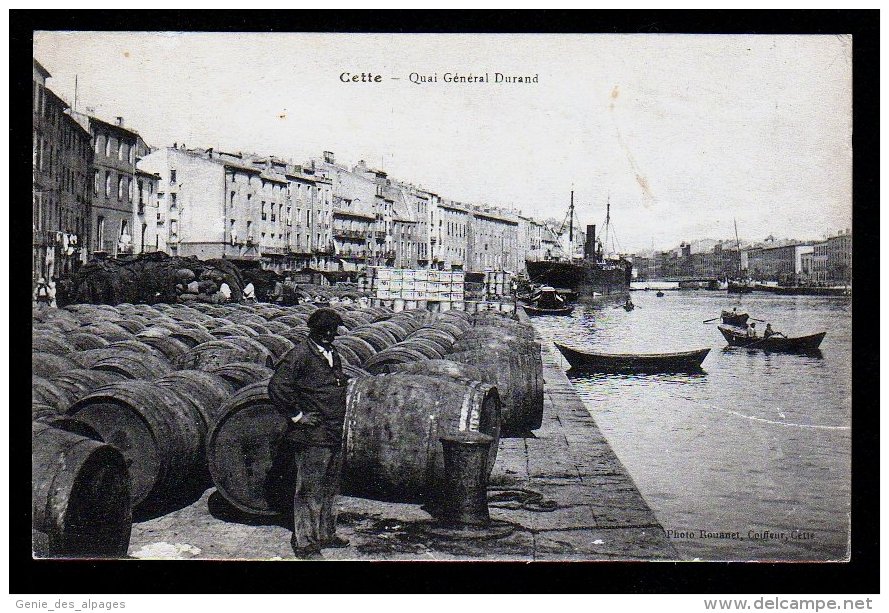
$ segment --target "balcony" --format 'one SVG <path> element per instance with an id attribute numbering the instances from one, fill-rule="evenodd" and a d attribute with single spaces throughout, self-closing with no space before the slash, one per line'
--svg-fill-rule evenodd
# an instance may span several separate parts
<path id="1" fill-rule="evenodd" d="M 263 255 L 287 255 L 289 251 L 287 247 L 273 246 L 261 246 L 260 249 Z"/>
<path id="2" fill-rule="evenodd" d="M 335 229 L 333 231 L 333 235 L 337 238 L 354 241 L 358 241 L 365 242 L 368 232 L 359 230 Z"/>

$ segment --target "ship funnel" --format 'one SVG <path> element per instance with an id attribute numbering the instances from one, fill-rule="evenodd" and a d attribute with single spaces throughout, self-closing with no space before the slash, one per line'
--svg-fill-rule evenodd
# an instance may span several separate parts
<path id="1" fill-rule="evenodd" d="M 586 238 L 584 246 L 584 259 L 595 261 L 596 257 L 595 253 L 596 235 L 596 225 L 587 225 Z"/>

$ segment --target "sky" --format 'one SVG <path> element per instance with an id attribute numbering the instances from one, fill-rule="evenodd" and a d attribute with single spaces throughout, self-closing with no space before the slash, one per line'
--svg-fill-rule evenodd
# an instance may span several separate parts
<path id="1" fill-rule="evenodd" d="M 152 146 L 186 145 L 276 155 L 299 163 L 333 150 L 338 161 L 351 165 L 362 159 L 391 175 L 455 200 L 514 208 L 537 218 L 564 219 L 573 189 L 578 223 L 602 225 L 608 201 L 618 251 L 673 248 L 681 241 L 734 238 L 734 219 L 742 242 L 779 238 L 817 239 L 851 226 L 852 159 L 851 36 L 610 35 L 528 35 L 35 32 L 34 56 L 52 75 L 48 86 L 72 104 L 77 76 L 77 108 L 108 120 L 120 116 Z M 445 74 L 489 75 L 490 83 L 445 83 Z M 537 77 L 537 83 L 494 83 L 495 73 Z M 341 82 L 343 73 L 380 75 L 380 82 Z M 411 74 L 437 77 L 437 83 L 412 83 Z"/>

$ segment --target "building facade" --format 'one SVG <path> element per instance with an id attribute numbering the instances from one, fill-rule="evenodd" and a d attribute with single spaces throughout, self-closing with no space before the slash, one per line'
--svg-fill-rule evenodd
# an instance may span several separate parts
<path id="1" fill-rule="evenodd" d="M 122 117 L 117 117 L 114 122 L 108 122 L 88 114 L 76 112 L 72 114 L 84 129 L 88 130 L 92 138 L 93 152 L 92 177 L 91 251 L 104 253 L 113 256 L 137 253 L 141 245 L 141 224 L 148 221 L 136 219 L 138 207 L 136 189 L 138 180 L 137 161 L 150 152 L 150 148 L 135 130 L 127 128 Z"/>
<path id="2" fill-rule="evenodd" d="M 68 104 L 48 88 L 46 82 L 52 75 L 34 58 L 32 88 L 32 137 L 33 141 L 32 196 L 32 275 L 34 283 L 41 276 L 48 280 L 63 275 L 72 274 L 86 259 L 90 236 L 92 150 L 89 133 L 72 116 Z"/>
<path id="3" fill-rule="evenodd" d="M 518 217 L 491 207 L 473 207 L 467 237 L 467 270 L 478 272 L 486 270 L 504 270 L 516 272 L 524 268 L 524 253 L 518 253 Z"/>

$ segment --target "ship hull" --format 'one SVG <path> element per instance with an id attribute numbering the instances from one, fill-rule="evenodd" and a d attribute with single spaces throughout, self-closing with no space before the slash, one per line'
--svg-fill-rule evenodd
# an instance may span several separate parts
<path id="1" fill-rule="evenodd" d="M 526 267 L 531 282 L 569 290 L 576 292 L 579 301 L 594 301 L 600 298 L 613 298 L 628 295 L 631 273 L 629 265 L 625 262 L 612 266 L 605 266 L 585 260 L 578 262 L 561 262 L 545 261 L 526 261 Z"/>

